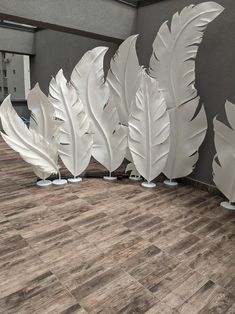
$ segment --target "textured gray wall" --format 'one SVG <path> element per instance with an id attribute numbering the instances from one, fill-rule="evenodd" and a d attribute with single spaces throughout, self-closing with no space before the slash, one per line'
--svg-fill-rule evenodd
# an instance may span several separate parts
<path id="1" fill-rule="evenodd" d="M 23 54 L 33 55 L 35 51 L 34 50 L 34 32 L 15 29 L 12 29 L 0 26 L 0 51 L 12 52 L 16 53 Z"/>
<path id="2" fill-rule="evenodd" d="M 212 161 L 215 151 L 213 137 L 213 119 L 217 114 L 221 121 L 227 122 L 225 118 L 224 105 L 226 98 L 235 103 L 235 0 L 224 0 L 222 1 L 216 1 L 225 7 L 225 11 L 215 20 L 208 26 L 202 43 L 199 49 L 196 64 L 196 86 L 201 97 L 201 101 L 204 103 L 208 119 L 208 123 L 209 127 L 206 138 L 200 149 L 200 157 L 194 173 L 189 176 L 196 180 L 204 182 L 209 184 L 213 184 L 212 175 Z M 197 4 L 205 1 L 173 0 L 165 0 L 158 3 L 138 9 L 137 24 L 137 31 L 140 35 L 137 44 L 137 49 L 141 64 L 148 66 L 149 61 L 152 51 L 152 43 L 161 24 L 170 18 L 175 12 L 192 3 Z"/>
<path id="3" fill-rule="evenodd" d="M 83 55 L 85 52 L 98 46 L 106 46 L 110 48 L 107 53 L 105 59 L 106 70 L 111 57 L 118 47 L 116 44 L 93 39 L 72 34 L 48 30 L 43 30 L 35 33 L 35 39 L 36 55 L 31 58 L 31 84 L 32 88 L 38 81 L 42 90 L 46 93 L 48 93 L 48 87 L 52 76 L 55 76 L 58 71 L 62 68 L 68 80 L 74 67 Z"/>
<path id="4" fill-rule="evenodd" d="M 111 0 L 46 0 L 42 1 L 36 0 L 0 0 L 0 16 L 1 18 L 23 23 L 39 26 L 43 28 L 58 30 L 66 30 L 71 33 L 74 32 L 88 36 L 105 36 L 114 38 L 119 40 L 124 39 L 132 32 L 133 32 L 136 26 L 136 9 L 119 2 Z"/>

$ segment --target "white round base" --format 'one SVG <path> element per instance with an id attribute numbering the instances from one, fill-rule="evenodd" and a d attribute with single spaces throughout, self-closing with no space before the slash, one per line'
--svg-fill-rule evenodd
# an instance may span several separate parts
<path id="1" fill-rule="evenodd" d="M 71 178 L 67 179 L 68 183 L 75 184 L 73 183 L 78 183 L 82 181 L 82 178 L 81 177 L 77 177 L 75 178 Z"/>
<path id="2" fill-rule="evenodd" d="M 164 183 L 165 185 L 175 187 L 173 186 L 178 186 L 178 183 L 176 181 L 168 180 L 164 180 Z"/>
<path id="3" fill-rule="evenodd" d="M 117 177 L 109 176 L 103 176 L 103 179 L 107 181 L 113 181 L 117 180 Z"/>
<path id="4" fill-rule="evenodd" d="M 144 181 L 146 182 L 142 182 L 141 185 L 146 188 L 152 188 L 156 187 L 156 184 L 152 182 L 150 182 Z"/>
<path id="5" fill-rule="evenodd" d="M 220 206 L 226 209 L 233 210 L 235 210 L 235 206 L 230 203 L 226 201 L 223 202 L 222 203 L 221 201 Z"/>
<path id="6" fill-rule="evenodd" d="M 40 187 L 46 187 L 52 185 L 52 181 L 50 180 L 40 180 L 36 182 L 36 185 Z"/>
<path id="7" fill-rule="evenodd" d="M 53 182 L 53 185 L 60 186 L 67 184 L 67 180 L 65 179 L 57 179 L 53 180 L 52 184 Z"/>
<path id="8" fill-rule="evenodd" d="M 129 176 L 129 180 L 137 181 L 141 181 L 143 179 L 139 176 Z"/>

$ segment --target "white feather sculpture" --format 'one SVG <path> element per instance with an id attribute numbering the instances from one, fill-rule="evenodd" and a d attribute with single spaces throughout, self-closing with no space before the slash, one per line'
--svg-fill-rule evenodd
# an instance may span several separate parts
<path id="1" fill-rule="evenodd" d="M 214 121 L 214 125 L 216 154 L 213 161 L 213 179 L 216 185 L 229 201 L 229 203 L 225 202 L 220 203 L 222 206 L 229 209 L 235 209 L 235 207 L 230 203 L 235 202 L 235 105 L 228 101 L 227 101 L 225 105 L 225 109 L 228 121 L 229 121 L 230 127 L 227 126 L 215 118 Z"/>
<path id="2" fill-rule="evenodd" d="M 127 146 L 127 127 L 120 125 L 116 108 L 113 101 L 110 97 L 108 84 L 104 80 L 103 61 L 107 48 L 105 47 L 99 47 L 87 52 L 73 70 L 71 77 L 72 84 L 76 87 L 78 94 L 81 98 L 91 119 L 91 128 L 93 135 L 93 141 L 94 141 L 92 154 L 95 159 L 110 171 L 110 177 L 104 177 L 112 179 L 116 177 L 111 177 L 111 173 L 119 167 L 124 159 Z"/>
<path id="3" fill-rule="evenodd" d="M 132 103 L 134 101 L 135 97 L 139 84 L 139 76 L 141 69 L 139 65 L 138 57 L 136 51 L 136 42 L 138 35 L 132 35 L 125 40 L 119 47 L 117 51 L 112 59 L 110 64 L 110 68 L 107 75 L 107 81 L 110 87 L 110 92 L 112 96 L 118 112 L 120 122 L 127 127 Z M 131 163 L 127 165 L 126 172 L 131 171 L 131 175 L 130 178 L 141 178 L 134 165 L 131 154 L 128 147 L 126 156 L 125 156 L 127 160 L 131 162 Z"/>
<path id="4" fill-rule="evenodd" d="M 201 43 L 206 26 L 213 20 L 223 11 L 223 7 L 214 2 L 206 2 L 195 6 L 191 5 L 183 9 L 180 14 L 178 12 L 173 16 L 170 30 L 167 21 L 162 25 L 153 44 L 153 53 L 150 62 L 150 67 L 149 71 L 150 75 L 158 80 L 160 89 L 163 93 L 169 111 L 171 128 L 170 137 L 170 148 L 169 155 L 164 172 L 169 179 L 172 179 L 186 176 L 192 172 L 199 156 L 198 150 L 204 139 L 207 128 L 207 120 L 203 105 L 196 117 L 195 115 L 199 102 L 197 91 L 194 86 L 195 78 L 195 60 L 199 45 Z"/>
<path id="5" fill-rule="evenodd" d="M 39 134 L 36 133 L 32 128 L 30 131 L 17 114 L 12 105 L 10 99 L 10 94 L 3 102 L 1 106 L 0 115 L 3 129 L 6 134 L 1 132 L 1 134 L 6 143 L 14 150 L 19 153 L 23 160 L 37 168 L 40 172 L 50 174 L 54 174 L 59 172 L 59 167 L 55 161 L 54 157 L 57 153 L 53 146 L 50 145 L 46 139 Z"/>
<path id="6" fill-rule="evenodd" d="M 159 90 L 158 84 L 156 80 L 148 76 L 143 68 L 141 75 L 140 87 L 137 92 L 135 101 L 133 105 L 129 121 L 129 147 L 136 167 L 139 173 L 148 181 L 141 184 L 146 187 L 155 187 L 155 185 L 151 181 L 159 175 L 163 170 L 166 163 L 169 150 L 169 132 L 170 128 L 169 123 L 169 117 L 167 111 L 165 102 L 162 94 Z"/>
<path id="7" fill-rule="evenodd" d="M 57 152 L 52 156 L 57 164 L 58 161 L 58 148 L 60 132 L 59 125 L 60 127 L 59 121 L 55 119 L 55 113 L 54 108 L 52 104 L 47 97 L 41 90 L 38 83 L 37 83 L 33 89 L 29 92 L 27 100 L 28 107 L 31 111 L 30 124 L 29 129 L 33 130 L 45 138 L 53 148 L 53 152 Z M 33 167 L 34 172 L 38 177 L 43 179 L 44 182 L 39 183 L 45 185 L 50 184 L 49 180 L 44 180 L 51 174 L 41 172 L 37 167 Z"/>
<path id="8" fill-rule="evenodd" d="M 81 100 L 84 105 L 86 111 L 90 114 L 90 103 L 92 106 L 96 99 L 96 94 L 99 98 L 98 99 L 100 103 L 100 97 L 105 96 L 105 102 L 108 97 L 108 90 L 105 84 L 104 86 L 103 69 L 103 64 L 104 56 L 108 49 L 107 47 L 98 47 L 86 52 L 74 68 L 71 75 L 71 84 L 75 87 L 78 94 Z M 96 89 L 93 92 L 92 88 Z M 101 78 L 98 77 L 101 76 Z M 99 78 L 99 80 L 96 79 Z"/>
<path id="9" fill-rule="evenodd" d="M 69 179 L 69 182 L 76 182 L 82 180 L 78 177 L 87 167 L 91 158 L 92 144 L 92 136 L 89 131 L 90 125 L 90 121 L 87 113 L 85 113 L 83 104 L 81 100 L 78 96 L 74 86 L 67 82 L 66 78 L 64 77 L 62 69 L 57 73 L 56 77 L 51 79 L 49 90 L 50 94 L 50 98 L 55 110 L 57 118 L 63 121 L 61 124 L 61 132 L 59 150 L 59 154 L 64 164 L 74 177 L 73 179 Z"/>
<path id="10" fill-rule="evenodd" d="M 125 40 L 119 47 L 117 51 L 112 59 L 110 63 L 110 68 L 107 75 L 107 81 L 110 87 L 111 94 L 116 105 L 120 121 L 124 125 L 128 126 L 128 121 L 131 110 L 131 106 L 138 88 L 138 82 L 139 74 L 141 70 L 136 52 L 136 42 L 138 35 L 132 35 Z"/>

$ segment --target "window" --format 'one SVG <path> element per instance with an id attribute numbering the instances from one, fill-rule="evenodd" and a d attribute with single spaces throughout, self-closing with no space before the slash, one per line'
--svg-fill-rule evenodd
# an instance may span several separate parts
<path id="1" fill-rule="evenodd" d="M 24 100 L 27 98 L 30 88 L 30 61 L 29 56 L 15 53 L 5 53 L 0 50 L 0 68 L 1 72 L 0 79 L 1 90 L 0 91 L 0 104 L 8 94 L 12 94 L 12 101 L 19 101 Z"/>

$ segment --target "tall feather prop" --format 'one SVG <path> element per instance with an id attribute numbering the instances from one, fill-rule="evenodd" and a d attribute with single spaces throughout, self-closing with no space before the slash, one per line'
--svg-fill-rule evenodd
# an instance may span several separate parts
<path id="1" fill-rule="evenodd" d="M 12 105 L 10 99 L 10 95 L 2 102 L 0 114 L 3 129 L 6 134 L 1 132 L 2 137 L 5 141 L 10 147 L 21 155 L 22 159 L 33 166 L 37 167 L 41 172 L 50 174 L 54 173 L 58 173 L 59 169 L 58 165 L 52 157 L 50 157 L 54 155 L 54 149 L 42 136 L 38 134 L 33 130 L 29 130 L 17 114 Z"/>
<path id="2" fill-rule="evenodd" d="M 89 131 L 90 123 L 88 116 L 85 112 L 82 102 L 79 98 L 75 89 L 65 78 L 61 69 L 55 77 L 51 79 L 49 90 L 50 94 L 50 99 L 55 109 L 56 117 L 63 121 L 61 125 L 61 133 L 59 149 L 59 154 L 64 164 L 71 173 L 76 177 L 84 171 L 87 167 L 91 158 L 92 142 L 92 136 Z"/>
<path id="3" fill-rule="evenodd" d="M 129 116 L 131 112 L 131 105 L 135 98 L 136 93 L 139 85 L 139 77 L 141 70 L 138 59 L 136 51 L 136 42 L 138 35 L 132 35 L 125 40 L 119 47 L 116 53 L 112 59 L 110 64 L 110 68 L 107 77 L 107 81 L 110 87 L 110 91 L 116 106 L 121 124 L 128 126 Z M 131 163 L 127 165 L 126 172 L 131 170 L 131 175 L 136 176 L 140 176 L 134 166 L 131 154 L 128 147 L 126 157 Z"/>
<path id="4" fill-rule="evenodd" d="M 170 148 L 169 155 L 164 173 L 171 179 L 186 176 L 192 172 L 199 157 L 198 150 L 205 137 L 207 126 L 206 114 L 203 105 L 196 117 L 195 115 L 199 102 L 197 91 L 194 86 L 195 78 L 195 60 L 199 45 L 201 43 L 206 26 L 213 20 L 223 11 L 223 7 L 213 2 L 206 2 L 195 6 L 191 5 L 183 9 L 180 14 L 178 12 L 173 16 L 170 30 L 166 22 L 162 25 L 153 44 L 153 53 L 150 62 L 150 67 L 149 71 L 150 75 L 158 80 L 160 89 L 163 93 L 169 113 L 171 126 L 170 139 Z"/>
<path id="5" fill-rule="evenodd" d="M 156 80 L 149 77 L 143 68 L 141 75 L 140 87 L 137 92 L 135 101 L 133 105 L 129 121 L 129 144 L 135 166 L 140 174 L 149 182 L 150 182 L 162 172 L 165 166 L 169 150 L 169 117 L 166 109 L 166 105 L 162 94 L 159 90 L 158 84 Z"/>
<path id="6" fill-rule="evenodd" d="M 227 198 L 231 202 L 235 202 L 235 105 L 228 101 L 227 101 L 225 105 L 226 114 L 230 125 L 230 128 L 215 118 L 214 123 L 215 140 L 216 154 L 213 161 L 213 179 L 216 185 Z"/>
<path id="7" fill-rule="evenodd" d="M 87 52 L 76 66 L 72 73 L 71 78 L 72 84 L 76 87 L 78 94 L 81 98 L 91 119 L 91 127 L 93 134 L 93 141 L 94 141 L 92 154 L 96 160 L 109 170 L 110 173 L 120 166 L 125 156 L 127 144 L 127 127 L 120 125 L 116 108 L 111 98 L 109 98 L 109 88 L 107 84 L 104 80 L 103 63 L 104 56 L 108 48 L 104 47 L 99 47 Z"/>
<path id="8" fill-rule="evenodd" d="M 85 53 L 73 70 L 71 76 L 71 83 L 76 89 L 79 96 L 80 97 L 86 111 L 90 113 L 89 107 L 91 102 L 92 105 L 96 100 L 96 94 L 99 98 L 98 99 L 100 103 L 100 99 L 104 95 L 106 102 L 108 98 L 108 91 L 107 86 L 103 84 L 104 80 L 102 76 L 103 74 L 103 62 L 104 56 L 108 49 L 107 47 L 97 47 Z M 101 75 L 101 80 L 97 82 L 97 79 L 94 73 L 97 73 L 97 77 Z M 93 88 L 96 90 L 92 91 L 92 89 Z"/>
<path id="9" fill-rule="evenodd" d="M 55 119 L 55 113 L 54 108 L 52 104 L 47 97 L 41 90 L 38 83 L 37 83 L 33 89 L 29 92 L 27 100 L 28 107 L 31 111 L 30 124 L 29 129 L 33 130 L 45 138 L 53 148 L 54 155 L 50 157 L 52 157 L 57 164 L 58 160 L 58 156 L 59 132 L 59 121 Z M 39 177 L 45 180 L 50 174 L 41 172 L 37 167 L 33 167 L 35 174 Z"/>
<path id="10" fill-rule="evenodd" d="M 138 35 L 132 35 L 125 40 L 119 47 L 116 53 L 112 59 L 110 64 L 110 68 L 107 75 L 107 81 L 110 87 L 111 94 L 116 105 L 119 117 L 121 123 L 127 126 L 129 117 L 131 110 L 131 105 L 135 97 L 136 92 L 138 88 L 138 82 L 139 74 L 141 70 L 136 52 L 136 42 Z"/>

